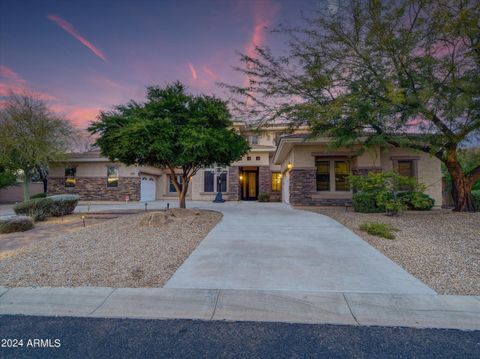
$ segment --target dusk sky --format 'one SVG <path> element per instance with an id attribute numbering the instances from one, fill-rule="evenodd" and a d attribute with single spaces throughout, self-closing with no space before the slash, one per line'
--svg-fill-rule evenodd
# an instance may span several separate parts
<path id="1" fill-rule="evenodd" d="M 132 99 L 143 99 L 146 85 L 161 85 L 178 79 L 188 85 L 191 91 L 217 95 L 226 98 L 225 91 L 216 86 L 216 81 L 241 84 L 245 79 L 231 67 L 239 64 L 237 51 L 251 53 L 255 45 L 267 45 L 281 52 L 283 40 L 279 35 L 268 32 L 280 23 L 299 24 L 302 11 L 307 14 L 319 6 L 326 5 L 319 0 L 188 0 L 102 1 L 40 1 L 0 0 L 0 96 L 5 96 L 8 90 L 19 91 L 26 90 L 35 95 L 47 99 L 52 108 L 80 127 L 84 127 L 102 110 Z"/>

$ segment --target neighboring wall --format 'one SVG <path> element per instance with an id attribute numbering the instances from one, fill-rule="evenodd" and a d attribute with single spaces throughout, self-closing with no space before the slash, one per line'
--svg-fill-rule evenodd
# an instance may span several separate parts
<path id="1" fill-rule="evenodd" d="M 23 201 L 23 186 L 22 188 L 23 183 L 19 183 L 14 186 L 10 186 L 6 188 L 0 189 L 0 203 L 12 203 L 19 202 Z M 43 182 L 36 182 L 34 183 L 30 183 L 29 190 L 30 188 L 30 196 L 43 192 Z"/>

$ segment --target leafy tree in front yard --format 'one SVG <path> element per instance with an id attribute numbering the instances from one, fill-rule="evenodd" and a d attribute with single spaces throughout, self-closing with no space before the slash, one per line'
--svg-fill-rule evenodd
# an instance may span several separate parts
<path id="1" fill-rule="evenodd" d="M 13 185 L 16 181 L 16 176 L 11 172 L 6 170 L 0 166 L 0 189 Z"/>
<path id="2" fill-rule="evenodd" d="M 226 166 L 242 157 L 249 149 L 248 142 L 231 128 L 231 116 L 225 102 L 217 98 L 203 95 L 197 96 L 189 94 L 181 83 L 177 82 L 162 88 L 154 86 L 147 89 L 147 100 L 143 103 L 131 101 L 127 104 L 118 106 L 112 111 L 102 112 L 98 120 L 89 127 L 90 133 L 99 135 L 96 144 L 100 147 L 102 154 L 107 156 L 112 160 L 117 160 L 128 165 L 144 165 L 167 169 L 170 173 L 172 182 L 178 194 L 181 208 L 185 208 L 185 198 L 191 178 L 202 168 L 213 165 Z M 177 178 L 177 170 L 181 171 L 181 182 Z"/>
<path id="3" fill-rule="evenodd" d="M 473 211 L 475 207 L 471 194 L 472 187 L 480 177 L 480 163 L 466 173 L 459 161 L 459 150 L 465 141 L 480 136 L 480 6 L 478 0 L 444 0 L 434 1 L 412 0 L 386 1 L 339 1 L 338 12 L 320 12 L 308 19 L 305 28 L 282 28 L 278 30 L 290 37 L 288 54 L 278 57 L 267 48 L 257 48 L 254 56 L 242 55 L 243 68 L 239 68 L 250 80 L 247 87 L 228 86 L 237 96 L 237 105 L 248 117 L 266 121 L 282 118 L 299 125 L 308 124 L 314 135 L 328 135 L 337 146 L 350 146 L 359 142 L 366 146 L 405 147 L 428 153 L 438 158 L 446 167 L 452 179 L 455 211 Z"/>
<path id="4" fill-rule="evenodd" d="M 11 93 L 5 100 L 5 105 L 0 111 L 0 162 L 6 170 L 20 174 L 23 178 L 23 193 L 25 201 L 29 199 L 29 185 L 32 177 L 36 172 L 38 168 L 46 168 L 51 162 L 63 159 L 71 139 L 72 127 L 68 122 L 54 115 L 49 109 L 45 101 L 33 97 L 27 94 L 19 95 Z"/>

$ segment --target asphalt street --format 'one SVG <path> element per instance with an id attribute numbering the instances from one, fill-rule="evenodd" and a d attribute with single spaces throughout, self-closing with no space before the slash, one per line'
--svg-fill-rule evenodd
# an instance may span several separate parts
<path id="1" fill-rule="evenodd" d="M 153 320 L 18 316 L 0 316 L 0 358 L 197 358 L 237 357 L 242 358 L 434 358 L 480 358 L 480 331 L 471 331 L 375 327 L 364 327 L 329 325 L 311 325 L 276 323 L 175 320 Z M 23 339 L 23 347 L 13 348 L 2 347 L 12 345 Z"/>

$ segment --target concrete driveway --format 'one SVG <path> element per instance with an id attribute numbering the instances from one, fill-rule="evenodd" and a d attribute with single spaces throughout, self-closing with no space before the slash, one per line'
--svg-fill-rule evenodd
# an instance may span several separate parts
<path id="1" fill-rule="evenodd" d="M 165 285 L 169 288 L 251 289 L 274 290 L 357 292 L 398 293 L 435 293 L 431 289 L 361 239 L 341 224 L 330 218 L 319 214 L 297 210 L 283 204 L 250 202 L 216 204 L 197 202 L 197 206 L 221 210 L 224 216 L 221 222 L 215 227 Z"/>

